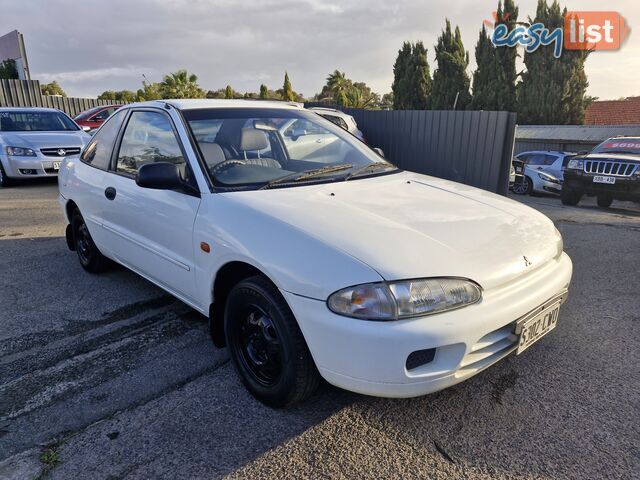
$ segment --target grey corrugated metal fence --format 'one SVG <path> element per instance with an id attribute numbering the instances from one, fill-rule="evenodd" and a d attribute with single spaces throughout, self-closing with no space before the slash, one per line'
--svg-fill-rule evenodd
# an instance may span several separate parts
<path id="1" fill-rule="evenodd" d="M 507 193 L 509 172 L 513 151 L 516 114 L 508 112 L 468 111 L 420 111 L 343 109 L 354 117 L 370 146 L 383 148 L 386 157 L 400 168 L 456 181 L 503 194 Z"/>
<path id="2" fill-rule="evenodd" d="M 0 82 L 0 107 L 41 107 L 56 108 L 61 110 L 73 117 L 85 110 L 102 105 L 118 104 L 122 102 L 116 102 L 109 100 L 102 100 L 86 98 L 78 98 L 55 96 L 42 95 L 39 81 L 35 80 L 12 80 L 2 79 Z"/>

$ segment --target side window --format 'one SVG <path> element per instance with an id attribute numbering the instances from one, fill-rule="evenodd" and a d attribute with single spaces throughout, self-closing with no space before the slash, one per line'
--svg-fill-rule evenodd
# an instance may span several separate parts
<path id="1" fill-rule="evenodd" d="M 557 156 L 553 155 L 544 155 L 545 159 L 544 160 L 544 165 L 546 165 L 548 166 L 553 164 L 558 158 Z"/>
<path id="2" fill-rule="evenodd" d="M 109 119 L 96 134 L 82 153 L 81 160 L 97 168 L 105 170 L 109 168 L 112 152 L 116 138 L 126 115 L 126 111 L 120 111 Z"/>
<path id="3" fill-rule="evenodd" d="M 153 162 L 166 162 L 173 163 L 179 166 L 184 179 L 186 175 L 186 161 L 183 156 L 177 139 L 174 133 L 170 119 L 166 114 L 160 112 L 138 111 L 132 113 L 126 127 L 122 140 L 118 156 L 116 170 L 121 173 L 135 175 L 141 166 Z"/>
<path id="4" fill-rule="evenodd" d="M 344 119 L 340 117 L 332 115 L 322 115 L 324 118 L 328 120 L 346 130 L 348 130 L 348 126 Z"/>

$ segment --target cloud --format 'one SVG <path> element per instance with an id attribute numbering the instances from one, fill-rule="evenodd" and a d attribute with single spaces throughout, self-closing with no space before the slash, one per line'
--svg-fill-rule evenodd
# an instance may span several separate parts
<path id="1" fill-rule="evenodd" d="M 372 0 L 262 0 L 237 2 L 232 0 L 110 0 L 70 0 L 17 2 L 13 0 L 0 0 L 3 24 L 7 31 L 17 28 L 24 34 L 32 75 L 45 81 L 58 80 L 70 95 L 94 96 L 108 89 L 139 89 L 143 73 L 152 81 L 160 81 L 163 74 L 183 68 L 198 75 L 201 86 L 206 89 L 220 89 L 228 84 L 239 91 L 257 91 L 261 82 L 274 89 L 281 87 L 285 70 L 289 72 L 294 89 L 310 96 L 320 91 L 329 72 L 339 69 L 355 80 L 364 81 L 381 94 L 390 91 L 395 57 L 404 40 L 422 40 L 429 51 L 431 70 L 435 69 L 433 47 L 447 17 L 459 26 L 473 65 L 474 46 L 483 21 L 497 7 L 497 0 L 474 1 Z M 587 62 L 587 73 L 590 78 L 589 94 L 606 98 L 640 93 L 632 80 L 640 74 L 639 37 L 632 32 L 622 51 L 611 55 L 607 60 L 595 60 L 596 56 L 610 54 L 596 52 Z M 615 5 L 627 19 L 640 18 L 640 3 L 629 0 Z M 602 8 L 597 0 L 566 0 L 567 8 L 577 10 L 597 10 Z M 536 0 L 520 0 L 520 19 L 535 13 Z M 610 68 L 624 61 L 625 69 Z"/>

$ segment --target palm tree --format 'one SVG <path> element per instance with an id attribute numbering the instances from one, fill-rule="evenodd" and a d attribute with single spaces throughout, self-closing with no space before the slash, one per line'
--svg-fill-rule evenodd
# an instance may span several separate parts
<path id="1" fill-rule="evenodd" d="M 189 74 L 186 70 L 182 69 L 164 76 L 163 80 L 160 84 L 160 89 L 163 98 L 205 98 L 205 93 L 200 87 L 197 82 L 197 76 L 194 74 Z"/>
<path id="2" fill-rule="evenodd" d="M 337 69 L 327 77 L 327 85 L 333 94 L 333 99 L 337 102 L 339 106 L 343 106 L 347 104 L 348 101 L 347 96 L 347 92 L 350 86 L 351 82 L 346 76 L 345 72 L 341 72 L 338 70 Z"/>

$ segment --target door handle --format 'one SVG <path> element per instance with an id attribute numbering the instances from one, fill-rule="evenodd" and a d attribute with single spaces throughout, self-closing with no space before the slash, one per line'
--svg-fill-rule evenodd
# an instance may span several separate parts
<path id="1" fill-rule="evenodd" d="M 105 196 L 108 200 L 114 200 L 116 196 L 116 189 L 113 187 L 107 187 L 104 192 Z"/>

